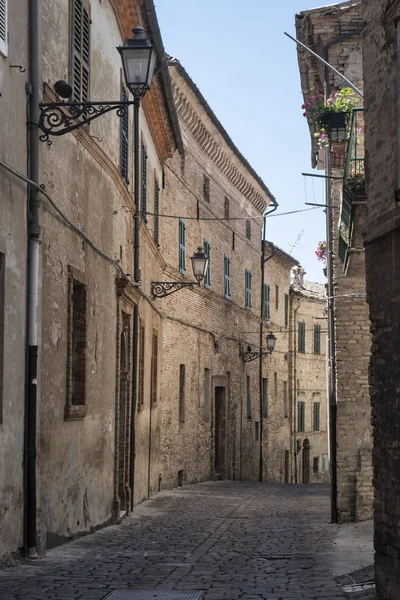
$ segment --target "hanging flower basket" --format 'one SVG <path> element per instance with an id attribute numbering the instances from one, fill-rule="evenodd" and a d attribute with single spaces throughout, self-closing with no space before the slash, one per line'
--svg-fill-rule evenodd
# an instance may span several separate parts
<path id="1" fill-rule="evenodd" d="M 347 132 L 349 115 L 345 112 L 328 112 L 321 115 L 321 121 L 324 127 L 328 134 L 329 139 L 331 143 L 340 143 L 346 141 L 348 136 Z"/>
<path id="2" fill-rule="evenodd" d="M 349 119 L 353 109 L 359 102 L 351 88 L 342 88 L 341 90 L 331 95 L 325 102 L 321 93 L 316 96 L 310 96 L 307 102 L 301 107 L 305 109 L 303 114 L 315 129 L 315 136 L 318 140 L 319 146 L 326 145 L 343 141 L 347 139 L 349 131 Z"/>
<path id="3" fill-rule="evenodd" d="M 319 241 L 315 253 L 319 261 L 324 262 L 326 262 L 327 258 L 327 242 L 325 241 Z"/>

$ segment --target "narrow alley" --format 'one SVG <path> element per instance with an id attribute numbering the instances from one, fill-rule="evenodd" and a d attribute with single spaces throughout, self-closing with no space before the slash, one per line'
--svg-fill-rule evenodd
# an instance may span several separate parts
<path id="1" fill-rule="evenodd" d="M 219 481 L 187 486 L 171 491 L 164 491 L 135 507 L 134 513 L 121 522 L 49 551 L 43 558 L 36 561 L 25 561 L 0 572 L 0 600 L 28 599 L 33 600 L 165 600 L 282 599 L 332 600 L 349 597 L 356 599 L 374 597 L 357 593 L 346 596 L 338 576 L 373 564 L 372 543 L 362 543 L 373 535 L 371 522 L 343 526 L 329 525 L 329 502 L 328 487 L 324 485 L 291 486 Z M 354 529 L 356 525 L 363 534 L 357 536 Z M 346 527 L 352 532 L 343 536 Z"/>

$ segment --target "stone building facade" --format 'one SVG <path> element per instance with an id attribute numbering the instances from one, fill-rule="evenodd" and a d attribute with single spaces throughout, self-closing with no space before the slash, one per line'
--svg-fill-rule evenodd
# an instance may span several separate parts
<path id="1" fill-rule="evenodd" d="M 0 118 L 2 133 L 0 139 L 0 362 L 0 563 L 24 545 L 23 515 L 24 501 L 24 480 L 23 467 L 24 445 L 25 370 L 27 246 L 27 207 L 28 197 L 26 185 L 3 167 L 4 163 L 26 175 L 27 156 L 26 135 L 26 107 L 27 99 L 25 90 L 29 59 L 27 38 L 21 35 L 21 31 L 28 31 L 28 2 L 23 1 L 18 3 L 7 2 L 0 5 L 0 21 L 5 24 L 0 30 L 0 87 L 1 91 Z M 10 69 L 10 65 L 21 65 L 22 72 L 18 67 Z"/>
<path id="2" fill-rule="evenodd" d="M 291 452 L 293 459 L 293 482 L 298 483 L 329 483 L 329 462 L 328 431 L 329 419 L 327 385 L 327 335 L 326 292 L 325 285 L 304 281 L 304 269 L 296 269 L 290 292 L 290 346 L 289 361 L 290 373 L 289 388 L 291 419 L 292 423 Z"/>
<path id="3" fill-rule="evenodd" d="M 400 558 L 399 511 L 400 502 L 399 453 L 400 424 L 399 413 L 399 288 L 399 264 L 400 214 L 398 201 L 399 195 L 399 149 L 398 112 L 399 94 L 397 85 L 399 64 L 399 31 L 400 3 L 387 0 L 377 3 L 372 0 L 364 0 L 364 25 L 363 48 L 365 95 L 365 120 L 366 126 L 365 145 L 368 200 L 368 211 L 364 238 L 366 254 L 367 289 L 372 327 L 372 353 L 370 369 L 370 384 L 374 438 L 373 460 L 374 472 L 375 573 L 377 597 L 381 600 L 394 600 L 399 597 L 400 583 Z"/>
<path id="4" fill-rule="evenodd" d="M 346 194 L 345 179 L 348 162 L 341 149 L 331 146 L 325 157 L 326 174 L 340 178 L 327 182 L 327 203 L 336 206 L 339 210 L 332 210 L 333 264 L 333 298 L 327 298 L 333 305 L 334 316 L 335 364 L 331 396 L 336 401 L 337 449 L 337 510 L 332 519 L 342 521 L 361 520 L 372 516 L 372 433 L 370 421 L 371 412 L 368 384 L 368 364 L 370 355 L 371 341 L 368 308 L 365 297 L 365 262 L 362 235 L 366 212 L 366 198 L 354 198 L 352 194 Z M 363 3 L 351 1 L 302 12 L 296 18 L 296 30 L 298 39 L 311 48 L 362 89 L 363 83 L 361 40 Z M 301 85 L 304 98 L 321 93 L 326 97 L 346 85 L 340 78 L 311 55 L 301 49 L 298 54 L 301 77 Z M 318 147 L 312 135 L 312 166 L 317 166 Z M 357 113 L 357 128 L 363 130 L 361 116 Z M 359 163 L 363 162 L 360 138 L 359 136 Z M 352 124 L 352 136 L 356 130 Z"/>
<path id="5" fill-rule="evenodd" d="M 184 290 L 153 302 L 163 315 L 163 337 L 160 390 L 162 409 L 160 443 L 162 450 L 159 466 L 161 488 L 218 477 L 237 479 L 257 479 L 259 466 L 260 407 L 258 360 L 245 364 L 240 353 L 243 347 L 259 348 L 259 332 L 261 301 L 261 234 L 264 210 L 275 201 L 268 189 L 235 146 L 194 83 L 178 61 L 171 61 L 170 70 L 185 150 L 183 157 L 176 153 L 165 165 L 164 213 L 171 216 L 160 219 L 160 242 L 165 263 L 163 279 L 167 281 L 193 281 L 189 259 L 199 246 L 205 247 L 210 261 L 206 281 L 199 287 Z M 282 340 L 277 340 L 277 349 L 281 348 Z"/>

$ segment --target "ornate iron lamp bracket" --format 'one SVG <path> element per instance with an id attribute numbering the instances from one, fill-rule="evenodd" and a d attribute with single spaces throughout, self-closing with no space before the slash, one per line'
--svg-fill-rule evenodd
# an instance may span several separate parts
<path id="1" fill-rule="evenodd" d="M 151 287 L 151 293 L 153 298 L 162 298 L 172 294 L 176 292 L 185 287 L 191 289 L 195 286 L 199 286 L 201 283 L 193 282 L 152 282 Z"/>
<path id="2" fill-rule="evenodd" d="M 43 142 L 48 142 L 50 136 L 60 136 L 79 128 L 97 118 L 111 111 L 116 110 L 117 117 L 123 117 L 126 111 L 128 106 L 135 104 L 136 100 L 130 101 L 90 102 L 60 102 L 40 103 L 40 115 L 38 124 L 43 133 L 39 139 Z"/>
<path id="3" fill-rule="evenodd" d="M 250 362 L 264 356 L 270 355 L 270 352 L 263 352 L 257 351 L 259 352 L 248 351 L 244 351 L 242 346 L 241 348 L 240 346 L 240 351 L 239 353 L 244 362 Z"/>

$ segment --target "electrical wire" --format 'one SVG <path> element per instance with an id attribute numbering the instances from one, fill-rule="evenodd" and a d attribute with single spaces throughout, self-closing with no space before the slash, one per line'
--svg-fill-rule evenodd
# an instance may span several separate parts
<path id="1" fill-rule="evenodd" d="M 235 217 L 226 218 L 220 217 L 190 217 L 177 215 L 161 214 L 146 211 L 146 215 L 155 216 L 159 218 L 166 218 L 187 220 L 202 221 L 233 221 L 262 219 L 265 217 L 262 215 L 257 216 Z M 303 209 L 282 213 L 267 215 L 267 219 L 268 218 L 283 216 L 316 210 L 323 207 L 310 207 L 312 208 Z"/>

